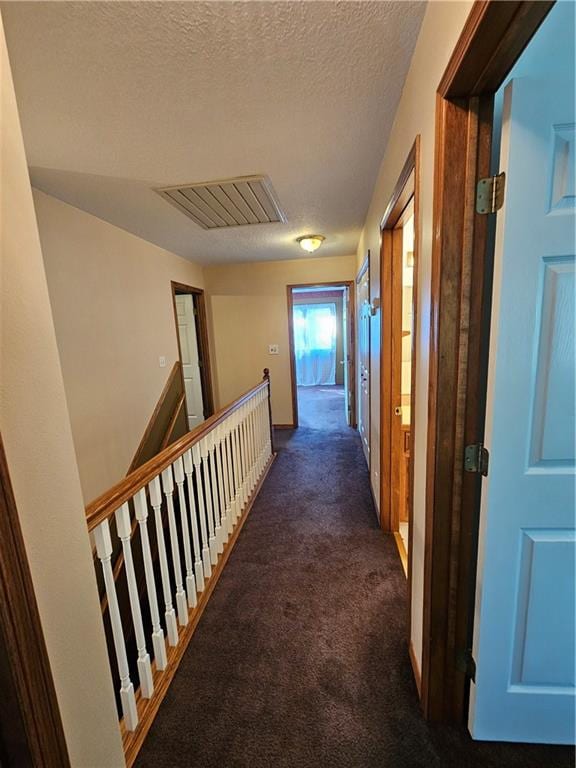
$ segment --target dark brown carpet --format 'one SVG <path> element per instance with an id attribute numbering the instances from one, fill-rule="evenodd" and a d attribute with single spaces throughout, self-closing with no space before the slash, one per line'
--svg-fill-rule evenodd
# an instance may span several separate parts
<path id="1" fill-rule="evenodd" d="M 329 432 L 304 428 L 277 434 L 278 456 L 203 616 L 136 763 L 137 768 L 375 768 L 505 768 L 564 768 L 572 765 L 571 750 L 565 748 L 476 743 L 462 730 L 430 727 L 422 720 L 408 658 L 406 636 L 406 583 L 392 537 L 383 535 L 376 522 L 359 437 L 342 422 L 340 427 Z"/>

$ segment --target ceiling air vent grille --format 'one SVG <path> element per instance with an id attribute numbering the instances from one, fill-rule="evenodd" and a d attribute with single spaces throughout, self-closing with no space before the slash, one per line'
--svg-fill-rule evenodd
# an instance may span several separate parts
<path id="1" fill-rule="evenodd" d="M 211 229 L 280 222 L 286 222 L 286 217 L 280 207 L 269 179 L 264 176 L 250 176 L 234 179 L 158 189 L 158 193 L 204 229 Z"/>

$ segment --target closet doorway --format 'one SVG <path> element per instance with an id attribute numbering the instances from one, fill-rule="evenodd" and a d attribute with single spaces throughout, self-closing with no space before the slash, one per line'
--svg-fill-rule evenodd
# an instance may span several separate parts
<path id="1" fill-rule="evenodd" d="M 336 431 L 354 425 L 355 402 L 354 393 L 355 370 L 354 361 L 354 283 L 347 281 L 327 284 L 291 285 L 287 287 L 293 410 L 293 424 L 317 430 Z"/>

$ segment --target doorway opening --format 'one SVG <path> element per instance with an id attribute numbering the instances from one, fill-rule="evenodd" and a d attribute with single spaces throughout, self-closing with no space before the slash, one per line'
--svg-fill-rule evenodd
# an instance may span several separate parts
<path id="1" fill-rule="evenodd" d="M 395 537 L 406 576 L 408 571 L 409 511 L 410 466 L 411 402 L 413 357 L 414 253 L 414 198 L 413 195 L 393 229 L 392 267 L 392 399 L 394 404 L 394 417 L 392 421 L 392 482 L 391 489 Z"/>
<path id="2" fill-rule="evenodd" d="M 419 137 L 417 137 L 403 168 L 382 221 L 381 276 L 382 315 L 381 399 L 381 526 L 394 534 L 403 568 L 410 584 L 411 580 L 411 556 L 413 525 L 412 501 L 414 450 L 414 422 L 416 397 L 415 358 L 416 341 L 415 336 L 417 304 L 419 180 Z"/>
<path id="3" fill-rule="evenodd" d="M 210 370 L 207 327 L 204 297 L 204 293 L 201 289 L 174 282 L 171 283 L 183 390 L 185 399 L 187 425 L 189 430 L 193 429 L 214 413 L 213 397 Z"/>
<path id="4" fill-rule="evenodd" d="M 354 425 L 354 353 L 353 305 L 354 297 L 351 282 L 340 283 L 288 286 L 288 304 L 294 425 L 320 430 L 338 430 Z"/>
<path id="5" fill-rule="evenodd" d="M 371 389 L 370 336 L 370 328 L 372 313 L 372 305 L 370 299 L 370 252 L 369 250 L 356 279 L 357 287 L 356 302 L 357 310 L 358 360 L 357 381 L 358 403 L 358 429 L 362 442 L 362 447 L 369 470 L 371 465 L 370 452 L 370 393 Z"/>

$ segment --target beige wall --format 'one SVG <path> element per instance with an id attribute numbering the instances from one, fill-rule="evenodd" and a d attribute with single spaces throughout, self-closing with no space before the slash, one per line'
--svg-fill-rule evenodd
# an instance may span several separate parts
<path id="1" fill-rule="evenodd" d="M 174 280 L 197 287 L 204 287 L 201 267 L 35 189 L 34 197 L 51 303 L 84 499 L 87 503 L 122 478 L 126 473 L 173 364 L 178 358 L 177 342 L 170 281 Z M 166 367 L 159 367 L 159 356 L 166 357 Z"/>
<path id="2" fill-rule="evenodd" d="M 208 267 L 204 271 L 206 289 L 209 297 L 212 331 L 217 344 L 212 344 L 217 404 L 222 407 L 261 379 L 263 367 L 269 367 L 271 374 L 273 420 L 275 424 L 291 424 L 292 420 L 287 301 L 286 285 L 291 284 L 354 280 L 356 273 L 356 256 L 305 258 L 291 260 Z M 268 344 L 279 344 L 279 355 L 268 355 Z"/>
<path id="3" fill-rule="evenodd" d="M 414 500 L 412 620 L 412 641 L 417 659 L 421 660 L 424 538 L 425 466 L 429 352 L 430 286 L 431 270 L 435 97 L 438 84 L 471 8 L 472 2 L 441 2 L 437 0 L 429 3 L 377 181 L 357 254 L 358 266 L 364 259 L 367 249 L 371 250 L 371 287 L 372 299 L 379 296 L 379 256 L 380 248 L 379 225 L 401 170 L 417 134 L 421 135 L 421 242 L 419 278 L 416 377 L 415 491 Z M 379 384 L 378 362 L 380 335 L 380 314 L 372 322 L 372 373 L 371 452 L 373 465 L 372 480 L 376 498 L 380 498 L 378 473 L 380 433 Z"/>
<path id="4" fill-rule="evenodd" d="M 83 510 L 83 501 L 75 456 L 25 156 L 2 25 L 0 20 L 0 68 L 1 76 L 0 135 L 1 139 L 0 214 L 1 243 L 0 318 L 1 337 L 0 356 L 0 425 L 57 696 L 72 767 L 103 766 L 114 768 L 124 764 L 91 553 Z"/>

